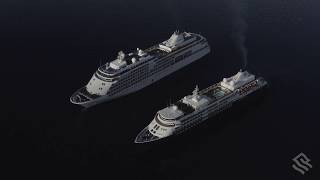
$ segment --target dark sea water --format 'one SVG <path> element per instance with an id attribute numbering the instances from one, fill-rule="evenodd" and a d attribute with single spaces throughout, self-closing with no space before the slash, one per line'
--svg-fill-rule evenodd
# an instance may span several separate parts
<path id="1" fill-rule="evenodd" d="M 175 101 L 190 93 L 197 83 L 201 89 L 235 73 L 241 68 L 243 63 L 234 41 L 233 34 L 235 30 L 233 22 L 235 16 L 228 0 L 222 1 L 203 0 L 195 1 L 165 0 L 161 1 L 105 0 L 78 1 L 72 0 L 40 1 L 6 0 L 1 2 L 0 10 L 1 86 L 2 111 L 0 124 L 3 135 L 1 161 L 7 169 L 32 169 L 28 173 L 35 174 L 48 170 L 56 174 L 61 168 L 68 171 L 72 168 L 85 167 L 94 168 L 108 179 L 120 179 L 128 176 L 132 179 L 307 179 L 315 179 L 320 171 L 319 113 L 320 43 L 320 1 L 283 0 L 249 1 L 246 8 L 248 63 L 247 70 L 265 78 L 270 84 L 268 93 L 258 101 L 219 117 L 213 118 L 171 141 L 145 145 L 137 145 L 133 143 L 135 137 L 152 119 L 157 110 L 164 108 L 170 101 Z M 86 110 L 69 103 L 69 97 L 77 89 L 87 83 L 101 62 L 112 61 L 120 49 L 129 52 L 136 48 L 146 48 L 168 38 L 177 29 L 200 33 L 208 39 L 213 52 L 198 61 L 154 84 L 136 93 Z M 304 175 L 292 169 L 292 159 L 302 151 L 311 159 L 312 169 Z"/>

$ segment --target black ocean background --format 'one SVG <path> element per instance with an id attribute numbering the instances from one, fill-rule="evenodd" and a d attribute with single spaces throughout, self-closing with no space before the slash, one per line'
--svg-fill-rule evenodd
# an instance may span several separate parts
<path id="1" fill-rule="evenodd" d="M 133 144 L 134 138 L 152 119 L 156 111 L 190 93 L 197 83 L 201 89 L 235 73 L 242 67 L 240 56 L 234 44 L 232 18 L 227 1 L 211 1 L 207 0 L 191 1 L 166 0 L 162 1 L 100 0 L 31 1 L 13 0 L 0 2 L 1 77 L 2 81 L 1 89 L 2 111 L 1 126 L 4 139 L 2 143 L 2 160 L 7 168 L 41 167 L 45 169 L 90 166 L 102 171 L 109 177 L 115 175 L 119 178 L 129 175 L 134 179 L 209 179 L 253 178 L 258 179 L 299 179 L 303 176 L 291 168 L 292 158 L 303 151 L 312 161 L 314 168 L 302 177 L 314 179 L 319 171 L 320 164 L 319 143 L 319 64 L 320 31 L 319 16 L 320 1 L 277 0 L 261 1 L 249 1 L 246 20 L 248 25 L 246 46 L 248 50 L 248 70 L 267 79 L 270 85 L 268 95 L 256 104 L 245 107 L 243 111 L 211 119 L 202 125 L 187 132 L 173 143 L 160 142 L 160 144 L 140 145 Z M 101 62 L 111 61 L 120 49 L 129 52 L 137 48 L 146 48 L 168 38 L 175 29 L 199 33 L 207 38 L 212 48 L 212 53 L 174 74 L 134 94 L 85 110 L 69 103 L 69 97 L 78 88 L 86 84 Z"/>

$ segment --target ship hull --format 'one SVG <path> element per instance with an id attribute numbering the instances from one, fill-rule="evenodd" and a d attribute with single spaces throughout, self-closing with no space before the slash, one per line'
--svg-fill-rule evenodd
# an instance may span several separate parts
<path id="1" fill-rule="evenodd" d="M 251 103 L 251 101 L 259 99 L 261 99 L 260 96 L 265 93 L 264 92 L 268 86 L 269 85 L 265 84 L 261 86 L 248 92 L 244 95 L 242 95 L 231 101 L 225 104 L 225 105 L 210 112 L 204 112 L 205 110 L 190 115 L 190 117 L 196 115 L 201 114 L 200 118 L 196 119 L 193 121 L 183 124 L 182 127 L 173 132 L 173 134 L 169 136 L 162 137 L 152 141 L 154 142 L 154 143 L 163 141 L 165 139 L 172 139 L 173 141 L 183 133 L 196 126 L 198 126 L 208 119 L 214 118 L 219 116 L 219 117 L 226 114 L 226 110 L 231 109 L 229 110 L 234 109 L 236 110 L 239 106 L 244 107 L 248 107 Z M 150 143 L 151 141 L 145 141 L 143 142 L 138 142 L 141 143 Z M 137 143 L 137 140 L 135 140 L 135 143 Z"/>
<path id="2" fill-rule="evenodd" d="M 237 121 L 235 117 L 241 117 L 247 112 L 248 108 L 252 109 L 252 108 L 256 107 L 257 102 L 261 102 L 265 96 L 267 89 L 267 85 L 266 87 L 261 88 L 238 101 L 231 103 L 226 107 L 222 110 L 215 114 L 213 114 L 199 121 L 189 128 L 182 131 L 178 133 L 175 133 L 170 136 L 162 138 L 159 138 L 155 140 L 142 143 L 138 143 L 146 146 L 150 146 L 159 148 L 168 147 L 168 144 L 170 147 L 174 146 L 181 149 L 187 144 L 200 144 L 204 141 L 210 141 L 204 137 L 208 136 L 212 136 L 212 134 L 216 134 L 222 129 L 226 127 L 229 123 Z M 166 151 L 166 148 L 162 149 Z"/>
<path id="3" fill-rule="evenodd" d="M 112 96 L 105 95 L 84 103 L 78 103 L 78 105 L 80 105 L 86 108 L 87 108 L 91 107 L 100 103 L 107 102 L 112 100 L 118 98 L 128 95 L 144 88 L 171 74 L 192 63 L 198 60 L 209 53 L 210 53 L 211 49 L 208 45 L 207 47 L 198 52 L 193 54 L 182 61 L 177 63 L 173 66 L 170 66 L 166 69 L 143 80 L 120 92 Z"/>

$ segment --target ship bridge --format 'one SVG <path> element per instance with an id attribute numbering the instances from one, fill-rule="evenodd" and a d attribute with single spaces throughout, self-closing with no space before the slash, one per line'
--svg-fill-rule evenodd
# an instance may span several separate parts
<path id="1" fill-rule="evenodd" d="M 181 110 L 180 111 L 176 105 L 171 105 L 173 106 L 167 107 L 159 111 L 159 115 L 161 116 L 163 120 L 172 120 L 176 119 L 184 114 Z"/>

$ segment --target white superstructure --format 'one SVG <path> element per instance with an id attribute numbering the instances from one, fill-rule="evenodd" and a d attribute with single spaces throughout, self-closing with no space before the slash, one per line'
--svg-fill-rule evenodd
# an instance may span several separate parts
<path id="1" fill-rule="evenodd" d="M 206 39 L 202 36 L 198 34 L 175 31 L 168 40 L 144 50 L 137 48 L 137 50 L 131 53 L 126 54 L 120 50 L 116 59 L 98 68 L 86 86 L 80 89 L 73 94 L 70 99 L 72 103 L 81 105 L 87 107 L 106 101 L 132 93 L 141 89 L 180 69 L 181 68 L 197 60 L 210 52 L 210 47 Z"/>
<path id="2" fill-rule="evenodd" d="M 208 118 L 229 107 L 235 102 L 267 85 L 267 83 L 262 77 L 258 78 L 246 71 L 239 71 L 237 74 L 229 78 L 225 78 L 219 83 L 213 85 L 199 92 L 198 85 L 191 95 L 186 96 L 177 102 L 157 112 L 151 123 L 139 133 L 135 140 L 135 143 L 144 143 L 153 141 L 183 132 L 193 126 L 208 119 Z"/>

